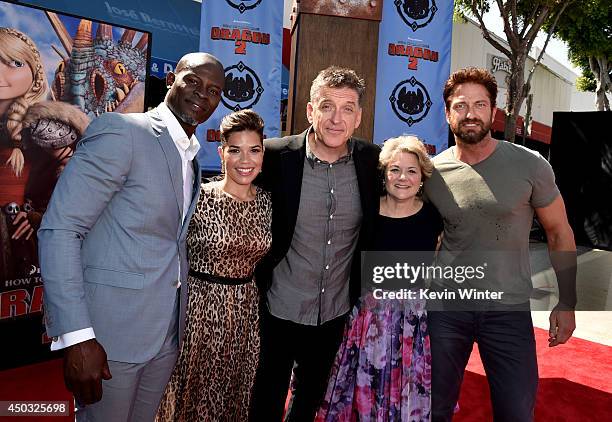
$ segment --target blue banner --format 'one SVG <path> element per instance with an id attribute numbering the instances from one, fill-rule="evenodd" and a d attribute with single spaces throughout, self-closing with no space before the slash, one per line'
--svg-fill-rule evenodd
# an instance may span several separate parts
<path id="1" fill-rule="evenodd" d="M 386 139 L 404 134 L 416 135 L 424 141 L 430 154 L 434 155 L 447 148 L 448 128 L 445 118 L 443 97 L 443 88 L 450 71 L 453 6 L 453 0 L 388 0 L 383 3 L 383 18 L 380 26 L 379 37 L 374 130 L 374 141 L 380 144 Z"/>
<path id="2" fill-rule="evenodd" d="M 283 0 L 204 0 L 201 8 L 200 51 L 208 52 L 219 58 L 225 69 L 225 85 L 221 102 L 213 115 L 207 122 L 199 126 L 196 133 L 202 145 L 198 159 L 204 171 L 220 171 L 220 160 L 217 152 L 220 122 L 223 116 L 237 110 L 251 108 L 261 115 L 265 123 L 264 136 L 269 137 L 280 136 L 280 117 L 283 17 Z"/>
<path id="3" fill-rule="evenodd" d="M 149 72 L 150 75 L 164 80 L 168 72 L 173 72 L 176 66 L 177 62 L 178 61 L 174 61 L 162 59 L 156 57 L 152 57 Z"/>

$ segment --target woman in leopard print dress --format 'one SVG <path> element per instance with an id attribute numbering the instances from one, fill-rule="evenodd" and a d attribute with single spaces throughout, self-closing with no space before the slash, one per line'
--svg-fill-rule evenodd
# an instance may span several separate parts
<path id="1" fill-rule="evenodd" d="M 202 185 L 200 197 L 189 227 L 187 242 L 190 263 L 189 288 L 185 334 L 177 363 L 162 399 L 156 421 L 247 421 L 250 397 L 259 355 L 259 294 L 253 279 L 253 272 L 256 265 L 269 249 L 271 242 L 271 199 L 268 193 L 251 184 L 260 171 L 263 159 L 263 120 L 251 110 L 242 110 L 226 116 L 221 123 L 221 146 L 219 150 L 225 174 L 223 180 Z"/>

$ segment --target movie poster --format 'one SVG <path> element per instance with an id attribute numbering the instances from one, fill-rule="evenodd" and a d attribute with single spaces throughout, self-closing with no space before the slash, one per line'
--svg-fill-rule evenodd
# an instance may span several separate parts
<path id="1" fill-rule="evenodd" d="M 281 91 L 283 27 L 283 2 L 279 0 L 235 0 L 215 1 L 205 0 L 202 4 L 200 39 L 200 51 L 206 51 L 216 56 L 224 66 L 225 74 L 225 84 L 220 104 L 209 120 L 199 126 L 196 132 L 202 146 L 198 154 L 198 160 L 202 169 L 207 172 L 219 172 L 221 165 L 217 149 L 220 140 L 219 129 L 221 119 L 231 112 L 246 109 L 252 109 L 262 117 L 265 123 L 264 137 L 276 137 L 281 135 Z"/>
<path id="2" fill-rule="evenodd" d="M 422 139 L 431 155 L 435 155 L 447 148 L 448 128 L 445 117 L 445 106 L 442 98 L 443 88 L 450 72 L 453 6 L 453 0 L 397 0 L 383 2 L 383 17 L 380 25 L 377 69 L 374 141 L 380 144 L 385 140 L 403 134 L 415 135 Z"/>
<path id="3" fill-rule="evenodd" d="M 142 112 L 144 108 L 145 83 L 150 52 L 150 37 L 147 33 L 0 0 L 0 327 L 4 340 L 1 351 L 0 370 L 45 359 L 50 353 L 43 323 L 43 292 L 38 260 L 36 233 L 58 177 L 69 160 L 79 139 L 91 120 L 106 112 Z"/>

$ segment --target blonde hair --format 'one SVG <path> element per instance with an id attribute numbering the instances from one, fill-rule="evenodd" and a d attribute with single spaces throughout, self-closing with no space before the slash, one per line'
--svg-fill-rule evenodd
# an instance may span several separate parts
<path id="1" fill-rule="evenodd" d="M 397 153 L 402 152 L 414 154 L 418 160 L 423 180 L 424 180 L 430 177 L 433 171 L 433 164 L 430 159 L 423 143 L 417 136 L 411 135 L 406 135 L 389 139 L 384 142 L 379 158 L 379 167 L 384 173 L 390 162 Z"/>
<path id="2" fill-rule="evenodd" d="M 23 128 L 22 121 L 26 113 L 29 106 L 44 99 L 48 92 L 48 84 L 39 52 L 34 42 L 27 36 L 21 32 L 12 28 L 0 27 L 0 60 L 6 63 L 15 60 L 26 63 L 29 67 L 32 74 L 32 84 L 26 93 L 19 97 L 15 98 L 13 102 L 9 107 L 7 113 L 7 122 L 6 126 L 14 147 L 21 148 L 21 132 Z"/>

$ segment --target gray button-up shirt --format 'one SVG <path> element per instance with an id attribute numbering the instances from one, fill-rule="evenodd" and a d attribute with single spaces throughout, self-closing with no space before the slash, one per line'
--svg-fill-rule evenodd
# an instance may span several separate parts
<path id="1" fill-rule="evenodd" d="M 276 317 L 307 325 L 317 325 L 327 322 L 348 312 L 350 308 L 349 297 L 349 281 L 352 261 L 357 243 L 362 216 L 360 197 L 356 173 L 352 153 L 353 143 L 349 141 L 349 153 L 332 164 L 318 159 L 309 148 L 307 134 L 306 141 L 306 152 L 299 208 L 296 225 L 291 245 L 287 254 L 273 271 L 271 287 L 267 293 L 269 312 Z"/>

